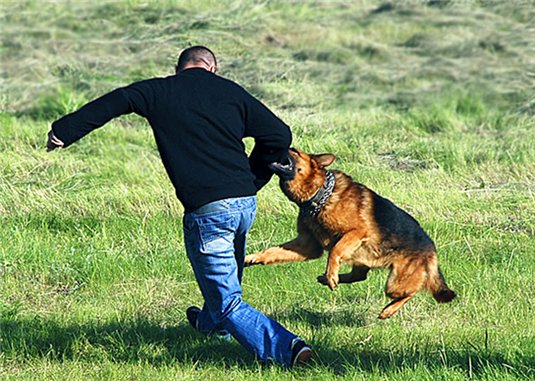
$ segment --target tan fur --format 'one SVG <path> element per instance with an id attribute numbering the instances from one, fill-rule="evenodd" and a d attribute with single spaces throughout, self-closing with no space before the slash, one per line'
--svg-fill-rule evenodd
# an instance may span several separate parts
<path id="1" fill-rule="evenodd" d="M 416 243 L 398 235 L 386 234 L 388 226 L 380 226 L 375 217 L 377 196 L 368 188 L 361 184 L 355 182 L 347 175 L 338 171 L 332 171 L 335 175 L 335 188 L 329 199 L 317 216 L 310 216 L 300 212 L 297 224 L 298 236 L 293 240 L 278 246 L 269 248 L 258 253 L 246 256 L 245 265 L 268 264 L 278 264 L 319 258 L 325 250 L 329 252 L 325 274 L 318 277 L 319 282 L 333 289 L 340 283 L 350 283 L 365 280 L 368 272 L 372 268 L 390 268 L 390 274 L 385 289 L 386 295 L 395 300 L 384 308 L 378 318 L 385 319 L 392 316 L 422 288 L 427 288 L 439 302 L 448 302 L 456 296 L 446 285 L 438 267 L 434 245 L 422 229 L 423 238 Z M 295 161 L 295 176 L 292 180 L 280 182 L 283 192 L 293 201 L 299 204 L 311 198 L 324 183 L 326 170 L 323 168 L 334 161 L 334 155 L 309 155 L 293 148 L 290 152 Z M 341 263 L 352 264 L 352 272 L 345 274 L 338 274 Z M 414 225 L 410 217 L 401 216 Z"/>

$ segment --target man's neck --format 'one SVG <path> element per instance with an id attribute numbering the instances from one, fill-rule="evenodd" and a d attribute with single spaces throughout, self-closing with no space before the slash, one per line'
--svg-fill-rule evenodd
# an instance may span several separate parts
<path id="1" fill-rule="evenodd" d="M 197 68 L 205 70 L 212 73 L 215 73 L 215 66 L 209 65 L 208 63 L 200 62 L 198 63 L 189 63 L 184 66 L 180 72 L 185 70 L 190 69 Z"/>

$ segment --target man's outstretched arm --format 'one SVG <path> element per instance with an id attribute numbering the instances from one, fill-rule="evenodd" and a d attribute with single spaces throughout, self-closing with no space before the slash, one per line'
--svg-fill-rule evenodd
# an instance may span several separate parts
<path id="1" fill-rule="evenodd" d="M 151 97 L 146 95 L 150 93 L 150 86 L 149 81 L 143 81 L 121 88 L 115 90 L 86 104 L 78 110 L 59 119 L 53 122 L 51 130 L 48 135 L 47 147 L 48 151 L 52 150 L 59 147 L 67 147 L 97 128 L 101 127 L 112 119 L 121 115 L 133 112 L 145 116 L 150 106 Z"/>

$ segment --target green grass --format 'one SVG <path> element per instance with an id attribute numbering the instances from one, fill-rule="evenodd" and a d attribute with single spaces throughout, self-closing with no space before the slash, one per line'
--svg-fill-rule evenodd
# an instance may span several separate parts
<path id="1" fill-rule="evenodd" d="M 535 378 L 535 285 L 535 79 L 533 70 L 535 35 L 529 31 L 535 12 L 532 2 L 470 1 L 413 2 L 339 1 L 159 1 L 54 2 L 0 1 L 0 293 L 0 380 L 148 380 L 159 379 L 254 380 L 382 380 L 521 380 Z M 313 344 L 317 361 L 311 368 L 287 371 L 275 366 L 262 366 L 236 343 L 227 344 L 193 333 L 184 317 L 186 307 L 203 301 L 185 255 L 181 233 L 182 209 L 164 172 L 149 127 L 136 115 L 117 119 L 67 150 L 45 153 L 44 144 L 51 121 L 111 89 L 146 77 L 171 75 L 178 51 L 192 43 L 211 46 L 220 59 L 220 74 L 243 84 L 293 127 L 295 146 L 311 152 L 332 152 L 338 156 L 333 167 L 343 170 L 412 213 L 435 241 L 447 281 L 459 298 L 449 305 L 437 305 L 429 295 L 419 294 L 395 317 L 383 322 L 375 318 L 388 301 L 383 292 L 387 272 L 375 270 L 365 283 L 341 286 L 334 293 L 316 283 L 315 277 L 324 271 L 326 259 L 300 264 L 246 269 L 243 298 Z M 294 238 L 297 210 L 272 181 L 259 195 L 258 215 L 249 238 L 249 253 Z"/>

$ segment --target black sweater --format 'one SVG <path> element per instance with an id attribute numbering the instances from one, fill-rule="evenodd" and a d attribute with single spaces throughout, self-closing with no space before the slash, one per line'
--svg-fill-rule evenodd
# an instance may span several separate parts
<path id="1" fill-rule="evenodd" d="M 281 161 L 286 155 L 291 142 L 291 133 L 288 127 L 266 107 L 236 83 L 200 68 L 191 68 L 172 76 L 141 81 L 115 90 L 87 104 L 77 111 L 52 123 L 53 133 L 68 146 L 115 117 L 133 112 L 146 118 L 151 125 L 164 166 L 176 190 L 176 194 L 188 213 L 205 204 L 219 199 L 254 195 L 273 176 L 267 165 L 274 161 Z M 248 159 L 243 142 L 243 137 L 254 137 L 255 145 Z"/>

